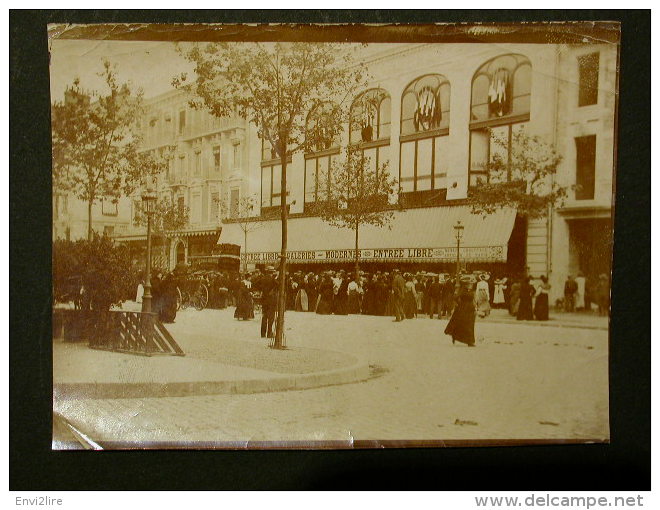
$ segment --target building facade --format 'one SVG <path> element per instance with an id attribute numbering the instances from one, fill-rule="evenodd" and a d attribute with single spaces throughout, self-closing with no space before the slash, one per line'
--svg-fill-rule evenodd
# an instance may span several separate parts
<path id="1" fill-rule="evenodd" d="M 181 263 L 189 264 L 194 257 L 211 255 L 219 239 L 222 216 L 231 217 L 237 215 L 237 203 L 249 188 L 246 167 L 258 163 L 259 152 L 256 134 L 249 135 L 247 122 L 237 117 L 220 119 L 190 106 L 187 94 L 181 91 L 173 91 L 145 100 L 145 113 L 139 124 L 143 140 L 143 149 L 167 160 L 167 171 L 157 177 L 156 186 L 159 198 L 181 209 L 188 209 L 189 224 L 177 231 L 164 232 L 154 237 L 155 267 L 169 271 Z M 143 245 L 146 238 L 145 228 L 135 223 L 136 212 L 141 206 L 141 196 L 139 190 L 130 198 L 131 226 L 124 234 L 114 238 L 118 241 Z"/>
<path id="2" fill-rule="evenodd" d="M 215 242 L 242 245 L 242 256 L 250 267 L 278 262 L 280 247 L 279 207 L 284 199 L 289 207 L 289 263 L 304 271 L 317 265 L 350 266 L 354 256 L 354 232 L 331 227 L 315 213 L 314 202 L 323 199 L 319 176 L 341 157 L 341 151 L 348 146 L 363 151 L 373 166 L 384 164 L 399 183 L 398 203 L 391 229 L 362 228 L 359 256 L 367 269 L 407 268 L 414 270 L 453 272 L 458 254 L 453 226 L 460 220 L 464 228 L 459 261 L 470 270 L 485 269 L 499 275 L 549 275 L 553 300 L 562 296 L 566 275 L 582 272 L 591 278 L 610 273 L 618 51 L 617 44 L 371 44 L 361 54 L 372 78 L 370 84 L 353 99 L 349 122 L 339 140 L 316 146 L 312 152 L 293 154 L 287 170 L 288 190 L 280 190 L 281 166 L 268 146 L 259 140 L 255 127 L 238 117 L 217 119 L 206 112 L 189 108 L 184 92 L 173 91 L 147 101 L 147 112 L 141 123 L 146 149 L 169 156 L 169 170 L 158 178 L 159 195 L 190 209 L 190 228 L 168 235 L 166 256 L 169 267 L 198 255 L 210 253 Z M 509 209 L 483 217 L 474 215 L 465 201 L 469 188 L 491 180 L 485 165 L 496 154 L 509 159 L 514 136 L 521 131 L 554 146 L 562 159 L 555 179 L 569 190 L 564 206 L 549 210 L 546 218 L 529 221 Z M 250 196 L 256 204 L 253 221 L 260 224 L 247 235 L 237 219 L 239 199 Z M 309 116 L 309 132 L 313 132 L 314 114 Z"/>
<path id="3" fill-rule="evenodd" d="M 290 208 L 289 263 L 306 270 L 316 263 L 349 264 L 353 257 L 353 233 L 332 228 L 314 215 L 313 203 L 321 197 L 317 177 L 348 145 L 362 149 L 373 165 L 388 162 L 389 171 L 398 179 L 403 212 L 396 212 L 391 230 L 363 228 L 360 256 L 366 266 L 384 268 L 396 266 L 439 271 L 452 271 L 458 253 L 452 227 L 459 219 L 465 227 L 460 259 L 469 269 L 487 269 L 500 274 L 549 275 L 554 299 L 561 297 L 566 276 L 580 271 L 592 279 L 610 272 L 618 49 L 612 44 L 558 45 L 546 44 L 404 44 L 398 45 L 371 45 L 363 55 L 373 79 L 369 87 L 356 97 L 351 107 L 351 120 L 341 140 L 331 147 L 318 147 L 316 152 L 294 154 L 288 169 L 289 190 L 279 190 L 280 167 L 267 146 L 263 148 L 260 164 L 247 166 L 247 193 L 258 195 L 263 227 L 255 231 L 244 256 L 251 264 L 274 263 L 279 258 L 280 230 L 278 218 L 269 220 L 285 195 Z M 569 196 L 562 207 L 550 210 L 544 219 L 527 221 L 506 210 L 484 218 L 474 216 L 463 202 L 470 188 L 490 179 L 484 164 L 497 153 L 507 159 L 515 134 L 521 130 L 554 146 L 562 159 L 555 179 L 567 188 Z M 243 235 L 231 221 L 225 223 L 221 240 L 243 245 Z"/>

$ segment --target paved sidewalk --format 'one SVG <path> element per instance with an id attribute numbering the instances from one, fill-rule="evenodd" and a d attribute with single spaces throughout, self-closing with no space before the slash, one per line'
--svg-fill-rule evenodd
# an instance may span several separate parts
<path id="1" fill-rule="evenodd" d="M 273 371 L 253 367 L 258 352 L 264 360 L 260 365 L 267 365 L 268 358 L 277 355 L 265 346 L 235 346 L 234 350 L 228 349 L 228 362 L 222 362 L 223 345 L 217 344 L 216 356 L 205 356 L 203 351 L 193 351 L 187 356 L 156 355 L 151 357 L 89 349 L 85 343 L 70 343 L 54 342 L 53 348 L 54 399 L 99 398 L 138 398 L 228 394 L 240 394 L 313 388 L 330 385 L 361 381 L 369 378 L 369 366 L 354 356 L 341 353 L 326 353 L 320 350 L 297 348 L 278 353 L 279 365 Z M 329 357 L 331 364 L 320 360 Z"/>
<path id="2" fill-rule="evenodd" d="M 518 321 L 505 310 L 501 309 L 492 309 L 490 315 L 486 318 L 480 320 L 496 323 L 517 324 L 534 324 L 535 326 L 556 327 L 606 330 L 609 328 L 609 317 L 601 316 L 594 313 L 580 313 L 550 312 L 549 321 Z"/>

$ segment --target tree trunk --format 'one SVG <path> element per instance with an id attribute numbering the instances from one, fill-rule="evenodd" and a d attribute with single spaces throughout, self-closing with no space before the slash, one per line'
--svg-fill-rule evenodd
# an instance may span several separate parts
<path id="1" fill-rule="evenodd" d="M 246 258 L 247 250 L 247 230 L 244 230 L 244 255 L 243 272 L 247 274 L 247 256 Z"/>
<path id="2" fill-rule="evenodd" d="M 88 240 L 91 241 L 93 240 L 92 216 L 92 212 L 93 200 L 88 200 Z"/>
<path id="3" fill-rule="evenodd" d="M 355 282 L 358 283 L 359 281 L 359 250 L 358 252 L 359 244 L 359 222 L 356 221 L 355 228 Z"/>
<path id="4" fill-rule="evenodd" d="M 279 276 L 278 307 L 277 312 L 275 339 L 273 348 L 278 349 L 283 349 L 284 322 L 284 318 L 286 303 L 286 278 L 287 236 L 288 232 L 287 227 L 287 219 L 288 215 L 286 189 L 286 170 L 287 166 L 286 155 L 286 150 L 282 148 L 281 165 L 281 248 Z M 282 144 L 285 149 L 286 144 Z"/>

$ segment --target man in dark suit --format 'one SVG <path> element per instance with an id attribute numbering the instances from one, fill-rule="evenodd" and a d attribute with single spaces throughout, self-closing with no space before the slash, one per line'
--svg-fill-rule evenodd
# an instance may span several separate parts
<path id="1" fill-rule="evenodd" d="M 442 288 L 439 282 L 438 276 L 434 276 L 432 282 L 429 286 L 427 291 L 428 301 L 428 310 L 429 316 L 432 320 L 434 316 L 437 312 L 438 318 L 441 318 L 442 313 L 440 304 Z"/>
<path id="2" fill-rule="evenodd" d="M 403 321 L 405 317 L 403 307 L 403 303 L 405 292 L 405 281 L 398 269 L 395 269 L 392 285 L 393 300 L 395 317 L 395 322 Z"/>
<path id="3" fill-rule="evenodd" d="M 267 273 L 260 279 L 260 288 L 262 295 L 262 310 L 261 333 L 261 338 L 274 338 L 273 330 L 277 306 L 277 301 L 278 289 L 277 282 L 273 276 L 273 272 L 272 268 L 268 268 Z"/>

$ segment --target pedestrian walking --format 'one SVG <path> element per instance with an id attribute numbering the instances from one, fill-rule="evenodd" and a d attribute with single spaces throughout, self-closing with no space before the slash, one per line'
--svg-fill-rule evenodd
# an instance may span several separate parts
<path id="1" fill-rule="evenodd" d="M 332 313 L 334 294 L 334 284 L 329 274 L 325 274 L 319 286 L 319 290 L 318 303 L 316 309 L 317 314 L 327 315 Z"/>
<path id="2" fill-rule="evenodd" d="M 439 318 L 445 317 L 450 317 L 454 309 L 455 299 L 455 282 L 453 278 L 447 277 L 441 287 L 441 314 Z"/>
<path id="3" fill-rule="evenodd" d="M 249 320 L 254 318 L 254 304 L 252 294 L 251 292 L 252 284 L 248 276 L 240 282 L 237 292 L 237 305 L 235 310 L 234 317 L 239 320 Z"/>
<path id="4" fill-rule="evenodd" d="M 261 333 L 261 338 L 273 338 L 274 334 L 273 330 L 278 302 L 278 287 L 277 282 L 273 276 L 273 268 L 269 266 L 267 269 L 267 274 L 261 279 L 262 301 L 262 310 Z"/>
<path id="5" fill-rule="evenodd" d="M 442 318 L 441 301 L 441 288 L 438 276 L 434 276 L 432 281 L 427 290 L 428 308 L 429 317 L 432 319 L 437 312 L 438 318 Z"/>
<path id="6" fill-rule="evenodd" d="M 177 289 L 176 280 L 173 273 L 167 273 L 159 285 L 159 317 L 162 323 L 171 323 L 175 322 L 177 310 Z"/>
<path id="7" fill-rule="evenodd" d="M 417 297 L 416 292 L 415 283 L 411 274 L 407 273 L 404 276 L 405 282 L 404 303 L 403 301 L 404 315 L 408 319 L 416 318 L 417 312 Z"/>
<path id="8" fill-rule="evenodd" d="M 520 288 L 520 296 L 517 316 L 517 320 L 534 320 L 532 305 L 532 298 L 535 293 L 535 289 L 530 283 L 531 278 L 528 276 L 523 279 Z"/>
<path id="9" fill-rule="evenodd" d="M 609 314 L 610 302 L 610 288 L 608 278 L 606 274 L 601 274 L 599 277 L 599 281 L 597 287 L 596 293 L 597 295 L 598 313 L 602 316 L 606 316 Z"/>
<path id="10" fill-rule="evenodd" d="M 544 321 L 549 319 L 549 291 L 551 287 L 546 276 L 542 275 L 540 278 L 542 282 L 537 288 L 534 309 L 535 320 Z"/>
<path id="11" fill-rule="evenodd" d="M 403 305 L 406 289 L 406 283 L 399 270 L 395 268 L 394 272 L 394 276 L 392 283 L 391 301 L 393 306 L 395 318 L 395 322 L 403 321 L 405 317 L 404 312 Z"/>
<path id="12" fill-rule="evenodd" d="M 585 308 L 585 299 L 586 283 L 586 279 L 583 273 L 579 270 L 577 277 L 575 278 L 575 282 L 577 285 L 577 290 L 575 294 L 575 307 L 577 311 L 583 311 Z"/>
<path id="13" fill-rule="evenodd" d="M 463 343 L 471 347 L 475 346 L 474 328 L 476 315 L 474 304 L 474 295 L 467 287 L 461 286 L 458 295 L 458 302 L 446 327 L 444 333 L 452 337 L 452 343 L 458 342 Z"/>
<path id="14" fill-rule="evenodd" d="M 575 295 L 578 289 L 577 283 L 575 281 L 572 275 L 568 275 L 567 279 L 564 285 L 564 311 L 571 313 L 575 311 Z"/>
<path id="15" fill-rule="evenodd" d="M 362 291 L 361 285 L 353 278 L 347 287 L 348 296 L 347 301 L 347 312 L 350 314 L 360 314 L 360 295 Z"/>
<path id="16" fill-rule="evenodd" d="M 482 318 L 488 316 L 490 313 L 490 299 L 489 286 L 487 281 L 489 276 L 483 273 L 479 277 L 479 281 L 476 286 L 475 299 L 475 306 L 477 311 L 477 315 Z"/>
<path id="17" fill-rule="evenodd" d="M 521 286 L 521 282 L 516 279 L 511 286 L 509 298 L 509 314 L 513 316 L 517 316 L 520 302 Z"/>
<path id="18" fill-rule="evenodd" d="M 506 278 L 498 278 L 494 280 L 494 287 L 493 306 L 496 308 L 500 308 L 504 306 L 506 301 L 505 298 Z"/>

